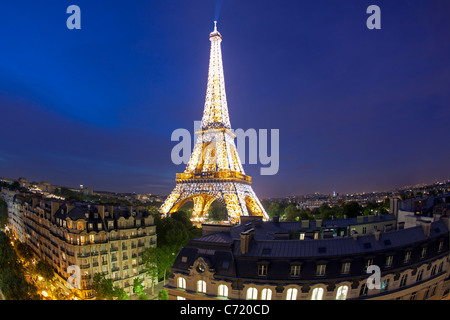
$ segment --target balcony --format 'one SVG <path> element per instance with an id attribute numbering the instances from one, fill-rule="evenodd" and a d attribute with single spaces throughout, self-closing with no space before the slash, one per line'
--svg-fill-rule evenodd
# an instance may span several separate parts
<path id="1" fill-rule="evenodd" d="M 250 185 L 252 181 L 251 177 L 236 171 L 214 171 L 210 172 L 190 173 L 176 173 L 176 182 L 194 182 L 207 180 L 210 181 L 233 181 L 246 183 Z"/>

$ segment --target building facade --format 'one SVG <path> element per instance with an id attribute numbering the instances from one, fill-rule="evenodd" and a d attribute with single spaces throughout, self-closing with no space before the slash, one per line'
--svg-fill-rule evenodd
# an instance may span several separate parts
<path id="1" fill-rule="evenodd" d="M 92 289 L 92 278 L 97 273 L 107 273 L 107 278 L 114 279 L 114 286 L 122 288 L 129 294 L 133 294 L 133 280 L 138 277 L 142 279 L 144 287 L 148 289 L 152 284 L 152 279 L 146 273 L 142 257 L 145 250 L 151 247 L 156 247 L 156 229 L 153 218 L 147 211 L 134 207 L 122 207 L 115 205 L 97 205 L 46 200 L 36 196 L 24 197 L 19 195 L 7 201 L 8 209 L 11 205 L 10 226 L 16 235 L 21 234 L 20 239 L 32 248 L 36 257 L 44 260 L 51 264 L 60 280 L 59 284 L 65 285 L 72 274 L 71 266 L 79 267 L 81 279 L 80 287 L 74 289 L 76 296 L 81 299 L 94 299 L 95 295 Z"/>
<path id="2" fill-rule="evenodd" d="M 203 236 L 192 240 L 180 251 L 172 268 L 172 274 L 166 287 L 169 292 L 170 299 L 189 300 L 215 299 L 244 300 L 320 300 L 373 299 L 392 300 L 396 299 L 419 300 L 432 300 L 449 299 L 449 225 L 448 218 L 444 217 L 436 221 L 420 223 L 415 227 L 387 231 L 379 230 L 375 228 L 369 233 L 362 235 L 355 232 L 348 236 L 300 240 L 298 236 L 302 227 L 301 222 L 293 223 L 285 223 L 276 221 L 266 222 L 249 217 L 238 226 L 203 226 Z M 377 267 L 379 272 L 376 282 L 372 282 L 372 276 Z"/>

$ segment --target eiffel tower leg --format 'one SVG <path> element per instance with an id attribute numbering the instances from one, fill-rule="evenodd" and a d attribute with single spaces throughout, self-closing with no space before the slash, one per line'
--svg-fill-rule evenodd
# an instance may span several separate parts
<path id="1" fill-rule="evenodd" d="M 205 218 L 207 218 L 209 208 L 211 204 L 215 199 L 214 197 L 207 195 L 200 195 L 193 198 L 194 205 L 191 217 L 191 221 L 196 224 L 201 224 Z"/>

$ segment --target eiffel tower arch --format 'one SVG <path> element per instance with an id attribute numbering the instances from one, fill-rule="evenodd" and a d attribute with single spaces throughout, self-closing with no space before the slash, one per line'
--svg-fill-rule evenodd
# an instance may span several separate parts
<path id="1" fill-rule="evenodd" d="M 234 142 L 235 136 L 231 129 L 226 97 L 221 50 L 222 35 L 217 31 L 216 21 L 214 30 L 209 37 L 211 44 L 210 58 L 207 89 L 204 110 L 201 125 L 201 129 L 196 132 L 198 136 L 192 154 L 184 172 L 176 174 L 176 186 L 160 208 L 162 214 L 167 215 L 177 211 L 187 202 L 192 200 L 194 204 L 191 220 L 195 223 L 201 223 L 204 219 L 212 202 L 216 199 L 226 207 L 229 223 L 239 223 L 239 217 L 251 215 L 262 216 L 264 220 L 268 220 L 268 216 L 251 186 L 252 180 L 250 176 L 246 175 L 241 162 Z"/>

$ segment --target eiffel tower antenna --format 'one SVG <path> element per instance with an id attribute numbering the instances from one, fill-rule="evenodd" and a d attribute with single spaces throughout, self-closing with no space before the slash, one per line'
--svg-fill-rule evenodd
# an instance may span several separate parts
<path id="1" fill-rule="evenodd" d="M 211 203 L 216 200 L 221 202 L 226 208 L 230 224 L 239 223 L 240 216 L 256 215 L 268 221 L 268 216 L 251 186 L 252 180 L 250 176 L 246 175 L 242 166 L 234 141 L 235 136 L 231 129 L 225 90 L 224 76 L 221 49 L 222 36 L 217 29 L 217 21 L 214 21 L 214 28 L 209 37 L 211 44 L 207 89 L 201 127 L 197 132 L 198 137 L 189 161 L 184 172 L 176 174 L 176 186 L 160 208 L 160 212 L 166 216 L 179 210 L 188 200 L 193 200 L 194 204 L 191 220 L 198 225 L 202 223 L 207 215 Z"/>

